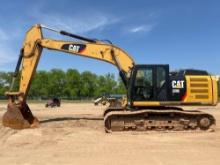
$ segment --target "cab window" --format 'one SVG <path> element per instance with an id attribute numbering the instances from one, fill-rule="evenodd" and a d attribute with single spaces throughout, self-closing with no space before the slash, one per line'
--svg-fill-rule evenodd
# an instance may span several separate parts
<path id="1" fill-rule="evenodd" d="M 149 99 L 153 98 L 153 69 L 151 68 L 141 68 L 137 70 L 136 76 L 134 84 L 134 100 L 138 101 L 147 100 L 151 100 Z"/>

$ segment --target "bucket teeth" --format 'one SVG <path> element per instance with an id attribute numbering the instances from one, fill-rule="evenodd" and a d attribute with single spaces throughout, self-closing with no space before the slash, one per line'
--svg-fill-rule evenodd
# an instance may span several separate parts
<path id="1" fill-rule="evenodd" d="M 33 116 L 33 115 L 30 110 L 27 104 L 25 103 L 21 104 L 21 106 L 19 106 L 14 103 L 9 103 L 7 108 L 7 112 L 3 115 L 3 125 L 7 127 L 9 127 L 15 129 L 19 129 L 30 128 L 37 127 L 39 124 L 39 122 L 37 118 Z"/>

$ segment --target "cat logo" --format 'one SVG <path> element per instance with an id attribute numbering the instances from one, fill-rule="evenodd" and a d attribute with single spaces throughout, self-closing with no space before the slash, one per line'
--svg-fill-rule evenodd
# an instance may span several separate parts
<path id="1" fill-rule="evenodd" d="M 62 45 L 61 49 L 62 49 L 75 53 L 81 53 L 85 50 L 86 46 L 87 45 L 81 44 L 66 44 Z"/>
<path id="2" fill-rule="evenodd" d="M 69 50 L 75 52 L 79 52 L 80 46 L 78 45 L 74 45 L 70 44 L 69 46 Z"/>
<path id="3" fill-rule="evenodd" d="M 179 89 L 184 88 L 184 85 L 185 81 L 183 80 L 173 80 L 172 83 L 172 88 Z"/>

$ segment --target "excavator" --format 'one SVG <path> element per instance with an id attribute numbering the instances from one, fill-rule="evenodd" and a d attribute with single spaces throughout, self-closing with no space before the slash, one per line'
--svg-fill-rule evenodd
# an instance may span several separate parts
<path id="1" fill-rule="evenodd" d="M 158 131 L 191 131 L 196 130 L 203 131 L 212 129 L 216 123 L 215 118 L 211 114 L 196 110 L 183 109 L 182 107 L 193 106 L 214 106 L 218 103 L 217 77 L 211 75 L 204 70 L 188 69 L 172 72 L 169 69 L 169 65 L 165 64 L 140 64 L 135 64 L 135 61 L 125 51 L 108 41 L 93 39 L 70 33 L 66 31 L 54 29 L 40 24 L 35 24 L 31 29 L 27 31 L 12 80 L 10 89 L 6 94 L 8 98 L 8 103 L 7 110 L 3 116 L 2 122 L 4 126 L 16 129 L 33 128 L 39 126 L 39 121 L 32 113 L 27 103 L 27 98 L 29 89 L 42 53 L 43 49 L 47 49 L 90 58 L 106 62 L 112 64 L 117 67 L 120 76 L 127 90 L 127 97 L 119 104 L 110 106 L 103 112 L 104 126 L 106 132 L 123 131 L 149 131 L 153 130 Z M 43 29 L 52 31 L 68 37 L 74 38 L 73 41 L 56 40 L 43 37 Z M 19 91 L 13 91 L 13 83 L 20 72 L 20 82 Z"/>

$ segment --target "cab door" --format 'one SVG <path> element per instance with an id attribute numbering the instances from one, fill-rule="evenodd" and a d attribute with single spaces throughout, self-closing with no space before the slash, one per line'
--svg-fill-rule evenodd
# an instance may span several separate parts
<path id="1" fill-rule="evenodd" d="M 130 90 L 131 90 L 131 97 L 132 101 L 166 101 L 168 98 L 167 90 L 169 75 L 169 66 L 167 65 L 137 65 L 134 70 L 132 77 L 132 86 Z"/>

